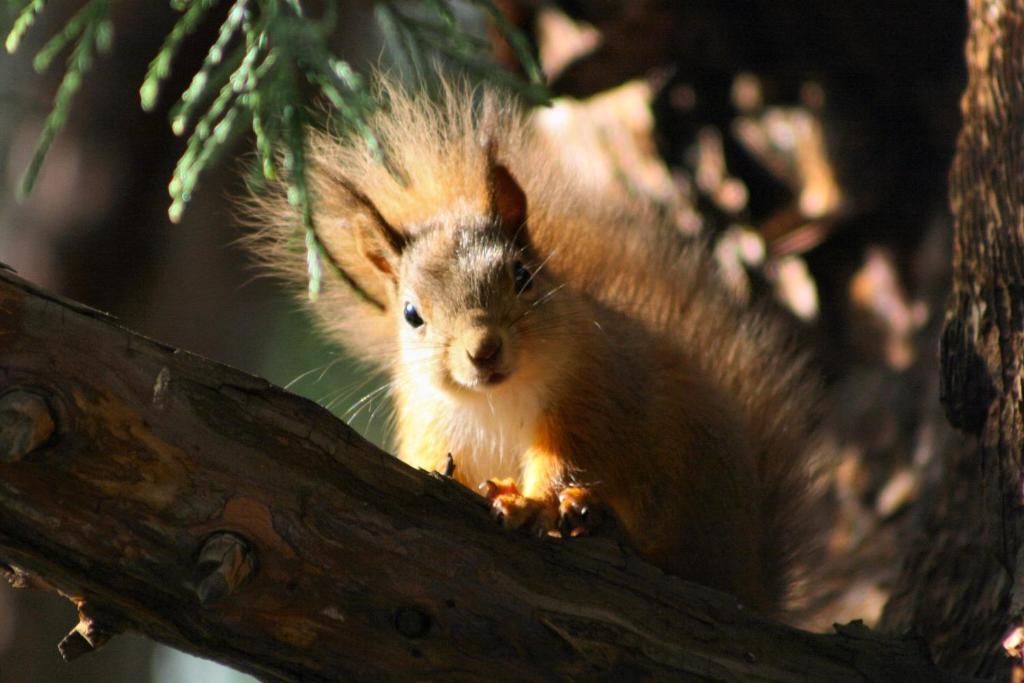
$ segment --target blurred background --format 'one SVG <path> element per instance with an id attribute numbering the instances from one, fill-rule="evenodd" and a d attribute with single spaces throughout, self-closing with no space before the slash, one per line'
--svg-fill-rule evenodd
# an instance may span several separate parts
<path id="1" fill-rule="evenodd" d="M 836 464 L 825 483 L 836 511 L 828 546 L 835 569 L 821 603 L 807 609 L 811 626 L 858 618 L 877 624 L 892 593 L 915 520 L 914 503 L 926 496 L 947 450 L 960 447 L 937 404 L 937 341 L 949 278 L 951 224 L 946 203 L 946 176 L 959 123 L 957 100 L 963 88 L 964 7 L 958 2 L 932 3 L 924 14 L 911 3 L 753 0 L 605 0 L 581 1 L 501 0 L 495 4 L 529 37 L 557 99 L 538 119 L 570 161 L 620 192 L 648 199 L 683 233 L 706 239 L 737 298 L 773 305 L 806 342 L 827 379 Z M 223 3 L 185 44 L 156 112 L 142 112 L 137 91 L 150 61 L 178 15 L 165 3 L 124 0 L 114 4 L 115 44 L 87 77 L 29 199 L 15 198 L 62 72 L 60 61 L 42 75 L 32 69 L 31 57 L 81 3 L 51 3 L 14 56 L 0 55 L 0 260 L 32 282 L 119 317 L 125 325 L 156 339 L 252 372 L 332 407 L 375 442 L 387 446 L 386 405 L 350 411 L 378 382 L 319 337 L 294 296 L 258 276 L 235 241 L 244 233 L 233 217 L 232 198 L 242 194 L 253 141 L 238 140 L 231 157 L 206 174 L 179 225 L 169 223 L 167 184 L 184 144 L 168 126 L 168 108 L 195 72 L 230 3 Z M 247 678 L 127 634 L 70 665 L 61 662 L 55 645 L 77 621 L 71 604 L 55 595 L 0 586 L 0 681 L 233 681 Z M 340 1 L 334 52 L 360 70 L 390 62 L 370 0 Z M 461 22 L 493 45 L 498 60 L 516 69 L 511 52 L 469 4 L 455 3 Z"/>

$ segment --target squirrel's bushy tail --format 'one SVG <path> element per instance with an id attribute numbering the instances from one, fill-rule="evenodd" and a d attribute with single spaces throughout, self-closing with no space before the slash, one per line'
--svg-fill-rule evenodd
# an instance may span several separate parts
<path id="1" fill-rule="evenodd" d="M 822 392 L 808 361 L 782 323 L 773 316 L 754 310 L 739 310 L 726 292 L 703 296 L 698 311 L 691 311 L 693 323 L 702 330 L 700 336 L 714 347 L 707 363 L 742 404 L 757 459 L 762 528 L 760 550 L 765 580 L 769 592 L 780 597 L 780 606 L 787 610 L 798 609 L 808 597 L 814 565 L 820 554 L 823 504 L 823 473 L 826 466 L 826 442 L 822 433 Z"/>

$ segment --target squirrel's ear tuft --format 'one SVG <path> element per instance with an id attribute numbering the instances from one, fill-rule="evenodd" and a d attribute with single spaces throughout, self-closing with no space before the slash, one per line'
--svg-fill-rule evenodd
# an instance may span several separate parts
<path id="1" fill-rule="evenodd" d="M 496 160 L 496 143 L 492 140 L 486 144 L 487 170 L 487 183 L 491 214 L 505 231 L 517 241 L 525 240 L 525 226 L 527 214 L 527 202 L 525 193 L 506 167 Z"/>
<path id="2" fill-rule="evenodd" d="M 343 186 L 353 200 L 351 220 L 358 252 L 374 266 L 393 280 L 397 280 L 399 260 L 408 240 L 403 234 L 391 226 L 369 198 L 346 181 Z"/>

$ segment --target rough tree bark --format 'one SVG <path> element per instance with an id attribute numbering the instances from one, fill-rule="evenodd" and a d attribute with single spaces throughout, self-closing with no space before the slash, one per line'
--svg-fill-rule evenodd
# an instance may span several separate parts
<path id="1" fill-rule="evenodd" d="M 925 638 L 937 659 L 967 674 L 1005 676 L 1010 663 L 1000 644 L 1024 620 L 1024 543 L 1021 388 L 1024 347 L 1024 169 L 1024 3 L 1019 0 L 970 0 L 967 54 L 969 83 L 960 103 L 964 121 L 950 178 L 950 204 L 955 217 L 954 283 L 941 344 L 942 400 L 951 423 L 968 436 L 968 447 L 954 451 L 945 464 L 945 479 L 931 497 L 931 504 L 923 518 L 922 537 L 886 610 L 883 627 L 914 631 Z M 1018 650 L 1011 636 L 1006 651 Z"/>
<path id="2" fill-rule="evenodd" d="M 243 373 L 142 338 L 97 312 L 47 294 L 0 268 L 0 555 L 14 583 L 58 589 L 77 604 L 82 620 L 60 646 L 67 657 L 83 654 L 121 629 L 134 629 L 179 648 L 221 661 L 269 680 L 544 680 L 574 678 L 696 677 L 720 680 L 955 680 L 932 666 L 916 641 L 884 639 L 853 623 L 833 635 L 807 634 L 757 617 L 728 596 L 663 575 L 607 539 L 537 540 L 495 528 L 483 500 L 444 477 L 416 471 L 374 448 L 320 407 Z"/>

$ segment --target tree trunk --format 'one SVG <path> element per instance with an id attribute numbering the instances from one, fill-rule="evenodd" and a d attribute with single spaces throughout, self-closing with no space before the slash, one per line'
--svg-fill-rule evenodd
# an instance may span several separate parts
<path id="1" fill-rule="evenodd" d="M 950 178 L 950 204 L 955 217 L 953 293 L 949 301 L 941 346 L 942 400 L 951 423 L 968 435 L 968 447 L 956 450 L 945 464 L 945 478 L 923 519 L 922 536 L 887 609 L 883 625 L 890 629 L 912 629 L 925 638 L 937 659 L 969 674 L 1005 676 L 1010 663 L 999 643 L 1022 621 L 1024 566 L 1024 519 L 1021 515 L 1022 487 L 1021 359 L 1024 352 L 1024 213 L 1024 146 L 1024 4 L 1018 0 L 970 0 L 969 33 L 966 49 L 969 83 L 960 103 L 964 121 Z"/>
<path id="2" fill-rule="evenodd" d="M 803 633 L 757 617 L 729 596 L 664 575 L 606 538 L 539 540 L 496 528 L 482 499 L 440 475 L 418 472 L 371 446 L 322 408 L 243 373 L 139 337 L 103 314 L 46 293 L 0 269 L 0 553 L 15 583 L 57 589 L 77 603 L 82 620 L 60 646 L 68 658 L 87 652 L 121 629 L 136 629 L 158 640 L 271 680 L 494 679 L 520 680 L 705 677 L 720 680 L 955 680 L 932 667 L 916 642 L 883 639 L 855 623 L 829 636 Z"/>

